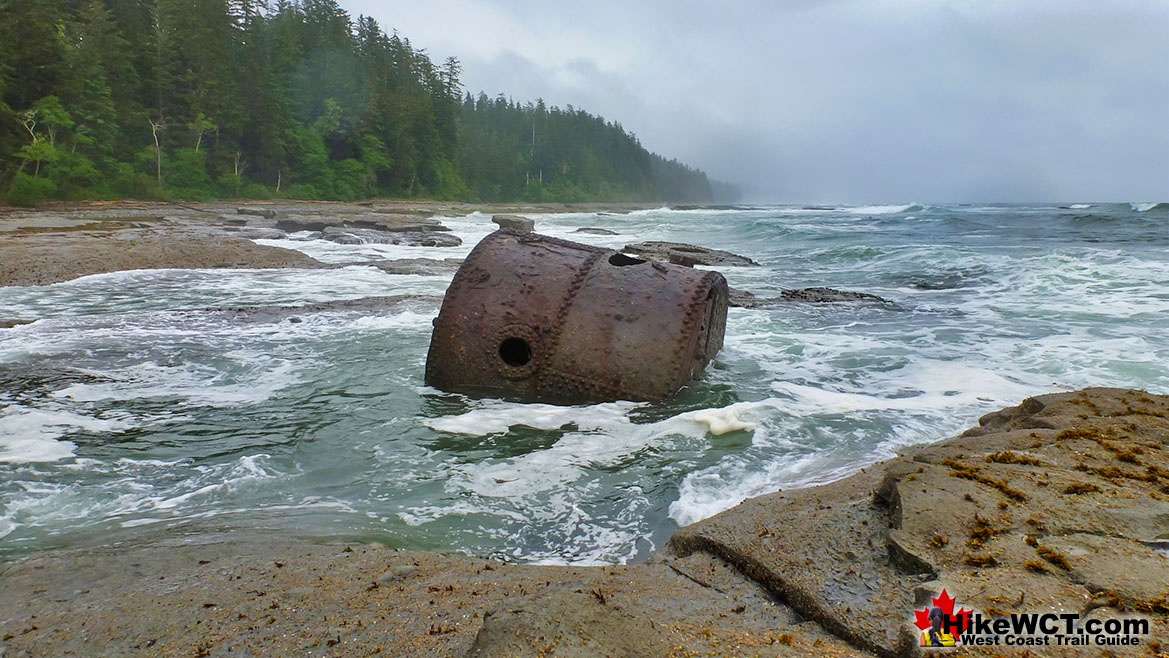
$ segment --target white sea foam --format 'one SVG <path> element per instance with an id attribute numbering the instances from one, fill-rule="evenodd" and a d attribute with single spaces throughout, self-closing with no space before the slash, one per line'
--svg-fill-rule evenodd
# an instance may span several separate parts
<path id="1" fill-rule="evenodd" d="M 487 510 L 482 506 L 466 501 L 459 501 L 450 504 L 439 506 L 419 506 L 411 508 L 407 511 L 398 512 L 397 516 L 409 526 L 420 526 L 448 516 L 471 516 L 477 514 L 482 514 L 486 511 L 502 518 L 521 523 L 528 521 L 528 517 L 516 512 L 505 509 Z"/>
<path id="2" fill-rule="evenodd" d="M 410 294 L 413 290 L 400 290 L 398 284 L 407 283 L 408 279 L 390 275 L 369 266 L 352 266 L 331 270 L 300 270 L 284 269 L 262 270 L 138 270 L 92 275 L 48 286 L 0 288 L 0 313 L 23 317 L 86 316 L 219 307 L 293 305 L 392 294 Z M 423 292 L 434 295 L 435 285 L 428 285 Z"/>
<path id="3" fill-rule="evenodd" d="M 111 513 L 112 517 L 134 512 L 174 510 L 183 507 L 193 499 L 200 497 L 206 497 L 214 493 L 236 489 L 248 482 L 276 478 L 276 474 L 264 468 L 262 464 L 271 457 L 266 454 L 239 457 L 237 461 L 226 468 L 220 467 L 196 467 L 194 476 L 187 482 L 211 481 L 205 484 L 178 494 L 166 494 L 159 496 L 144 496 L 135 500 L 131 506 L 122 508 Z M 214 473 L 214 478 L 207 477 Z"/>
<path id="4" fill-rule="evenodd" d="M 429 419 L 423 422 L 430 428 L 439 431 L 481 436 L 507 432 L 510 427 L 521 426 L 550 430 L 572 425 L 583 431 L 628 424 L 626 413 L 636 405 L 628 402 L 618 402 L 586 406 L 561 406 L 541 404 L 519 404 L 498 400 L 485 400 L 478 403 L 480 407 L 461 415 Z"/>
<path id="5" fill-rule="evenodd" d="M 440 259 L 453 258 L 464 258 L 481 239 L 498 228 L 491 220 L 491 216 L 477 212 L 461 217 L 442 217 L 442 223 L 452 230 L 444 235 L 458 236 L 463 244 L 453 247 L 421 247 L 404 245 L 380 244 L 344 245 L 321 239 L 305 240 L 303 235 L 294 237 L 291 233 L 286 239 L 257 239 L 253 241 L 258 244 L 296 250 L 327 263 L 350 263 L 364 261 L 422 258 Z"/>
<path id="6" fill-rule="evenodd" d="M 242 377 L 234 381 L 217 368 L 191 363 L 173 366 L 147 361 L 132 364 L 122 368 L 108 370 L 103 374 L 116 380 L 112 382 L 73 384 L 52 393 L 53 398 L 67 398 L 76 402 L 91 402 L 109 400 L 170 399 L 176 398 L 189 405 L 228 406 L 257 403 L 268 399 L 281 390 L 299 381 L 296 375 L 298 364 L 285 360 L 270 359 L 262 368 L 250 369 L 255 377 Z"/>
<path id="7" fill-rule="evenodd" d="M 71 457 L 77 445 L 61 438 L 72 432 L 78 431 L 101 432 L 125 431 L 134 425 L 121 420 L 102 419 L 62 410 L 50 410 L 13 405 L 0 409 L 0 462 L 16 463 L 31 462 L 50 462 Z"/>
<path id="8" fill-rule="evenodd" d="M 551 447 L 511 458 L 481 461 L 468 464 L 452 464 L 447 476 L 448 490 L 452 487 L 484 497 L 525 498 L 537 493 L 555 490 L 576 479 L 590 467 L 613 463 L 652 444 L 666 434 L 689 430 L 694 434 L 699 424 L 671 419 L 656 424 L 634 425 L 626 416 L 634 403 L 619 402 L 582 407 L 560 407 L 548 405 L 524 405 L 492 401 L 479 408 L 456 417 L 428 420 L 427 425 L 435 430 L 485 436 L 506 432 L 511 427 L 523 426 L 548 430 L 571 428 Z"/>
<path id="9" fill-rule="evenodd" d="M 1075 209 L 1088 209 L 1092 207 L 1092 204 L 1080 203 L 1072 204 L 1068 208 Z"/>
<path id="10" fill-rule="evenodd" d="M 730 406 L 718 409 L 709 409 L 690 412 L 678 416 L 678 418 L 690 420 L 708 427 L 711 434 L 717 436 L 736 431 L 755 431 L 757 423 L 743 421 L 739 411 L 747 405 L 730 405 Z"/>
<path id="11" fill-rule="evenodd" d="M 454 514 L 491 514 L 515 522 L 513 510 L 522 510 L 528 525 L 543 528 L 541 536 L 529 537 L 527 531 L 520 531 L 525 544 L 524 560 L 548 563 L 598 563 L 630 560 L 645 532 L 640 515 L 652 505 L 640 490 L 625 492 L 624 519 L 598 518 L 583 505 L 595 487 L 588 473 L 597 468 L 615 468 L 634 459 L 644 451 L 671 451 L 704 438 L 713 427 L 727 431 L 750 428 L 764 407 L 755 403 L 741 403 L 724 408 L 682 413 L 654 423 L 632 423 L 627 415 L 636 405 L 624 402 L 578 407 L 563 407 L 482 401 L 482 407 L 457 416 L 426 421 L 432 429 L 488 437 L 518 426 L 567 431 L 551 446 L 517 456 L 443 465 L 442 475 L 447 492 L 460 501 L 450 506 L 416 507 L 400 513 L 399 517 L 411 524 L 427 523 Z"/>
<path id="12" fill-rule="evenodd" d="M 724 459 L 719 465 L 690 474 L 684 480 L 679 489 L 678 497 L 669 507 L 670 517 L 680 526 L 691 524 L 731 508 L 748 498 L 770 493 L 784 488 L 783 483 L 797 482 L 810 471 L 823 476 L 827 475 L 820 465 L 823 460 L 817 456 L 806 456 L 798 459 L 763 466 L 763 470 L 756 470 L 755 466 L 731 459 Z"/>
<path id="13" fill-rule="evenodd" d="M 242 494 L 243 489 L 277 479 L 279 474 L 266 465 L 268 454 L 245 455 L 234 461 L 215 465 L 194 465 L 185 460 L 173 461 L 121 459 L 108 462 L 79 458 L 76 468 L 101 479 L 85 484 L 49 483 L 38 481 L 39 472 L 19 469 L 10 473 L 10 480 L 17 488 L 0 493 L 0 508 L 5 512 L 0 518 L 0 529 L 7 529 L 7 535 L 24 527 L 40 528 L 51 534 L 62 530 L 114 521 L 126 528 L 173 520 L 217 515 L 231 510 L 220 508 L 225 498 Z"/>
<path id="14" fill-rule="evenodd" d="M 878 205 L 856 206 L 847 206 L 842 209 L 848 212 L 857 215 L 875 215 L 894 214 L 901 213 L 913 210 L 918 210 L 923 207 L 918 204 L 913 203 L 901 205 Z"/>
<path id="15" fill-rule="evenodd" d="M 1165 204 L 1161 202 L 1133 202 L 1129 204 L 1132 210 L 1138 212 L 1147 212 L 1164 206 Z"/>

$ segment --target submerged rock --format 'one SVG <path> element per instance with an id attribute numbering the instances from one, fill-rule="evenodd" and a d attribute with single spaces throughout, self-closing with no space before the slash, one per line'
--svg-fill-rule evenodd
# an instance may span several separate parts
<path id="1" fill-rule="evenodd" d="M 890 305 L 896 305 L 891 301 L 873 294 L 850 291 L 844 291 L 823 287 L 810 287 L 810 288 L 782 290 L 778 297 L 759 297 L 750 292 L 739 289 L 730 288 L 730 306 L 744 308 L 766 308 L 789 302 L 828 303 L 848 302 L 861 303 L 872 303 Z"/>
<path id="2" fill-rule="evenodd" d="M 364 244 L 389 244 L 411 246 L 442 247 L 458 246 L 463 243 L 459 236 L 426 232 L 389 232 L 381 230 L 361 228 L 326 226 L 322 232 L 322 239 L 341 244 L 355 245 Z"/>
<path id="3" fill-rule="evenodd" d="M 275 223 L 275 227 L 287 232 L 308 231 L 324 231 L 328 227 L 342 228 L 365 229 L 390 233 L 439 232 L 449 232 L 450 228 L 433 219 L 414 215 L 391 215 L 376 213 L 362 215 L 343 215 L 339 216 L 303 215 L 296 218 L 281 219 Z"/>
<path id="4" fill-rule="evenodd" d="M 277 213 L 275 210 L 269 209 L 241 208 L 237 208 L 237 213 L 241 215 L 249 215 L 262 217 L 268 219 L 276 218 Z"/>
<path id="5" fill-rule="evenodd" d="M 425 258 L 414 258 L 412 259 L 399 259 L 364 263 L 378 268 L 389 274 L 424 275 L 439 275 L 452 274 L 464 263 L 463 259 L 451 258 L 441 260 Z"/>
<path id="6" fill-rule="evenodd" d="M 842 291 L 824 287 L 812 287 L 800 289 L 786 290 L 781 292 L 781 297 L 785 299 L 817 303 L 840 302 L 862 302 L 893 303 L 888 300 L 873 294 L 850 291 Z"/>
<path id="7" fill-rule="evenodd" d="M 193 323 L 203 320 L 209 315 L 223 317 L 235 322 L 257 322 L 261 323 L 285 321 L 295 324 L 303 323 L 303 316 L 314 313 L 335 312 L 359 312 L 369 314 L 394 309 L 405 304 L 413 303 L 429 306 L 437 306 L 441 301 L 442 297 L 427 295 L 392 295 L 323 302 L 301 305 L 218 307 L 196 310 L 175 312 L 179 317 L 190 317 Z"/>
<path id="8" fill-rule="evenodd" d="M 575 230 L 574 233 L 583 233 L 601 235 L 619 235 L 617 232 L 603 228 L 589 227 L 583 227 Z"/>
<path id="9" fill-rule="evenodd" d="M 233 234 L 248 239 L 283 239 L 287 238 L 287 232 L 273 228 L 251 227 L 246 227 L 237 231 L 233 231 Z"/>
<path id="10" fill-rule="evenodd" d="M 643 258 L 691 266 L 696 264 L 711 266 L 721 265 L 736 266 L 755 266 L 759 264 L 749 258 L 725 251 L 682 243 L 655 241 L 651 241 L 626 245 L 623 251 Z"/>
<path id="11" fill-rule="evenodd" d="M 733 308 L 758 308 L 765 302 L 769 301 L 768 299 L 760 298 L 750 292 L 735 288 L 729 288 L 729 306 Z"/>

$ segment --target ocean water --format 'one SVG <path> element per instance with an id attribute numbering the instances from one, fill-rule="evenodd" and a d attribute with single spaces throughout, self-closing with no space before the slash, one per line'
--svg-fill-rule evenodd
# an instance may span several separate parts
<path id="1" fill-rule="evenodd" d="M 612 248 L 647 239 L 689 242 L 745 254 L 762 266 L 722 268 L 732 286 L 770 297 L 783 289 L 819 286 L 877 294 L 891 303 L 785 303 L 766 308 L 730 310 L 725 347 L 703 377 L 666 404 L 615 403 L 567 407 L 469 399 L 427 388 L 422 380 L 431 322 L 450 276 L 389 275 L 364 263 L 380 258 L 461 257 L 494 227 L 483 214 L 443 219 L 466 243 L 459 248 L 418 248 L 295 240 L 264 241 L 347 266 L 333 270 L 154 270 L 97 275 L 51 286 L 0 288 L 0 318 L 36 321 L 0 331 L 0 560 L 53 547 L 131 542 L 143 529 L 181 534 L 210 526 L 247 532 L 255 528 L 421 549 L 453 550 L 510 560 L 563 563 L 618 563 L 644 558 L 677 529 L 765 492 L 835 480 L 911 444 L 942 439 L 976 423 L 977 416 L 1038 393 L 1118 385 L 1169 393 L 1169 208 L 1164 204 L 775 207 L 534 216 L 540 232 Z M 286 305 L 383 295 L 423 295 L 386 311 L 340 311 L 240 318 L 209 310 L 217 307 Z M 749 428 L 714 435 L 710 427 L 736 419 Z M 616 237 L 573 233 L 585 226 L 608 228 Z"/>

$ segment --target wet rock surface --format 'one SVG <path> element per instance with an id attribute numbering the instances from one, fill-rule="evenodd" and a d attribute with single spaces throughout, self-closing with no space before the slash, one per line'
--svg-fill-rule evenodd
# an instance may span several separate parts
<path id="1" fill-rule="evenodd" d="M 616 232 L 608 229 L 593 227 L 583 227 L 575 230 L 574 233 L 579 233 L 614 236 L 619 234 Z"/>
<path id="2" fill-rule="evenodd" d="M 757 266 L 758 264 L 749 258 L 725 251 L 682 243 L 655 241 L 627 244 L 622 251 L 642 258 L 684 265 L 733 266 Z"/>
<path id="3" fill-rule="evenodd" d="M 318 269 L 326 265 L 300 252 L 274 247 L 261 246 L 250 240 L 225 233 L 173 228 L 166 230 L 128 228 L 100 233 L 45 233 L 0 240 L 0 285 L 45 285 L 65 281 L 85 275 L 138 269 L 181 268 L 289 268 Z"/>
<path id="4" fill-rule="evenodd" d="M 285 231 L 275 228 L 249 227 L 242 227 L 237 230 L 232 232 L 240 237 L 253 240 L 262 239 L 287 239 L 288 235 Z"/>
<path id="5" fill-rule="evenodd" d="M 534 220 L 516 215 L 501 214 L 492 216 L 492 222 L 501 228 L 514 230 L 524 232 L 532 232 L 534 229 Z"/>
<path id="6" fill-rule="evenodd" d="M 438 259 L 420 258 L 400 259 L 368 262 L 363 264 L 374 266 L 390 274 L 419 275 L 453 275 L 463 263 L 465 259 L 457 258 Z"/>
<path id="7" fill-rule="evenodd" d="M 326 226 L 322 231 L 322 239 L 341 244 L 355 245 L 362 244 L 388 244 L 412 246 L 439 247 L 461 246 L 462 241 L 459 237 L 431 231 L 387 231 L 378 229 Z"/>
<path id="8" fill-rule="evenodd" d="M 730 303 L 731 307 L 752 308 L 767 308 L 790 302 L 823 303 L 865 303 L 897 306 L 894 302 L 873 294 L 850 291 L 844 291 L 823 287 L 783 290 L 777 297 L 760 297 L 750 292 L 734 288 L 730 289 Z"/>
<path id="9" fill-rule="evenodd" d="M 401 305 L 411 304 L 436 308 L 442 301 L 441 296 L 419 295 L 397 295 L 359 298 L 299 305 L 268 306 L 217 307 L 192 311 L 176 311 L 179 316 L 189 315 L 194 322 L 198 316 L 210 314 L 223 317 L 233 322 L 272 322 L 286 320 L 297 322 L 303 321 L 304 316 L 316 313 L 343 312 L 352 312 L 370 315 L 389 310 L 397 310 Z"/>
<path id="10" fill-rule="evenodd" d="M 263 208 L 237 208 L 237 214 L 244 215 L 250 215 L 262 217 L 269 219 L 276 217 L 277 213 L 275 210 Z"/>
<path id="11" fill-rule="evenodd" d="M 326 239 L 345 244 L 389 244 L 423 247 L 451 247 L 463 243 L 445 225 L 429 216 L 448 206 L 388 203 L 346 204 L 316 202 L 285 202 L 258 204 L 237 208 L 221 204 L 196 204 L 133 202 L 58 204 L 58 209 L 24 210 L 0 208 L 0 285 L 46 285 L 92 274 L 139 269 L 181 268 L 325 268 L 332 267 L 298 251 L 257 244 L 253 240 L 278 239 Z M 478 208 L 450 203 L 450 210 L 465 214 Z"/>
<path id="12" fill-rule="evenodd" d="M 0 615 L 0 646 L 7 656 L 110 655 L 190 656 L 211 655 L 450 656 L 666 656 L 701 650 L 703 655 L 793 655 L 860 656 L 865 655 L 773 603 L 766 592 L 707 555 L 650 565 L 602 567 L 567 567 L 505 564 L 461 556 L 394 550 L 378 545 L 328 545 L 249 533 L 248 537 L 207 531 L 194 537 L 144 540 L 132 549 L 105 549 L 38 556 L 0 568 L 0 595 L 7 604 Z"/>
<path id="13" fill-rule="evenodd" d="M 328 233 L 330 229 L 336 230 L 345 229 L 361 229 L 389 233 L 445 232 L 451 230 L 437 220 L 418 215 L 407 214 L 403 215 L 382 213 L 362 214 L 314 215 L 302 214 L 275 221 L 275 228 L 288 232 L 307 231 L 318 231 Z"/>
<path id="14" fill-rule="evenodd" d="M 1169 396 L 1119 389 L 1090 389 L 1039 396 L 981 418 L 979 426 L 951 439 L 919 447 L 832 484 L 763 496 L 677 532 L 665 550 L 645 565 L 570 567 L 505 564 L 462 556 L 394 550 L 376 545 L 320 544 L 291 538 L 190 529 L 184 535 L 149 534 L 125 547 L 48 552 L 0 566 L 0 644 L 6 656 L 109 655 L 270 655 L 559 656 L 907 656 L 920 654 L 912 615 L 945 587 L 962 605 L 996 617 L 1011 612 L 1075 612 L 1101 618 L 1124 615 L 1149 619 L 1152 632 L 1141 645 L 1108 647 L 1116 655 L 1156 655 L 1148 642 L 1169 636 L 1169 559 L 1161 548 L 1169 534 Z M 1100 656 L 1100 647 L 996 647 L 963 647 L 946 655 Z"/>
<path id="15" fill-rule="evenodd" d="M 909 618 L 904 611 L 921 606 L 944 587 L 965 605 L 995 616 L 1016 612 L 1074 611 L 1095 616 L 1133 614 L 1146 616 L 1154 625 L 1153 638 L 1169 633 L 1169 557 L 1148 542 L 1169 536 L 1169 397 L 1119 389 L 1088 389 L 1080 392 L 1043 395 L 981 418 L 980 426 L 952 439 L 916 449 L 833 484 L 761 497 L 680 531 L 671 539 L 670 549 L 679 555 L 702 551 L 720 556 L 768 586 L 799 612 L 861 647 L 883 655 L 915 654 L 917 634 L 911 623 L 894 629 L 892 620 Z M 1057 655 L 1099 655 L 1099 647 L 1084 647 L 1081 653 L 1061 646 Z M 1113 648 L 1119 654 L 1139 655 L 1146 650 L 1142 646 Z"/>

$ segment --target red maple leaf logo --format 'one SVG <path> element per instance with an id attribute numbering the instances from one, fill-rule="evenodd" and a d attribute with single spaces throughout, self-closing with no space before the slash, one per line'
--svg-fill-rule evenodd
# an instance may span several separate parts
<path id="1" fill-rule="evenodd" d="M 969 618 L 972 613 L 963 607 L 955 614 L 954 609 L 955 599 L 949 596 L 944 588 L 940 595 L 931 599 L 931 606 L 920 610 L 914 609 L 915 625 L 922 630 L 930 629 L 929 613 L 930 607 L 937 606 L 941 608 L 944 614 L 944 621 L 955 618 L 959 621 L 959 632 L 963 632 L 969 623 Z"/>

